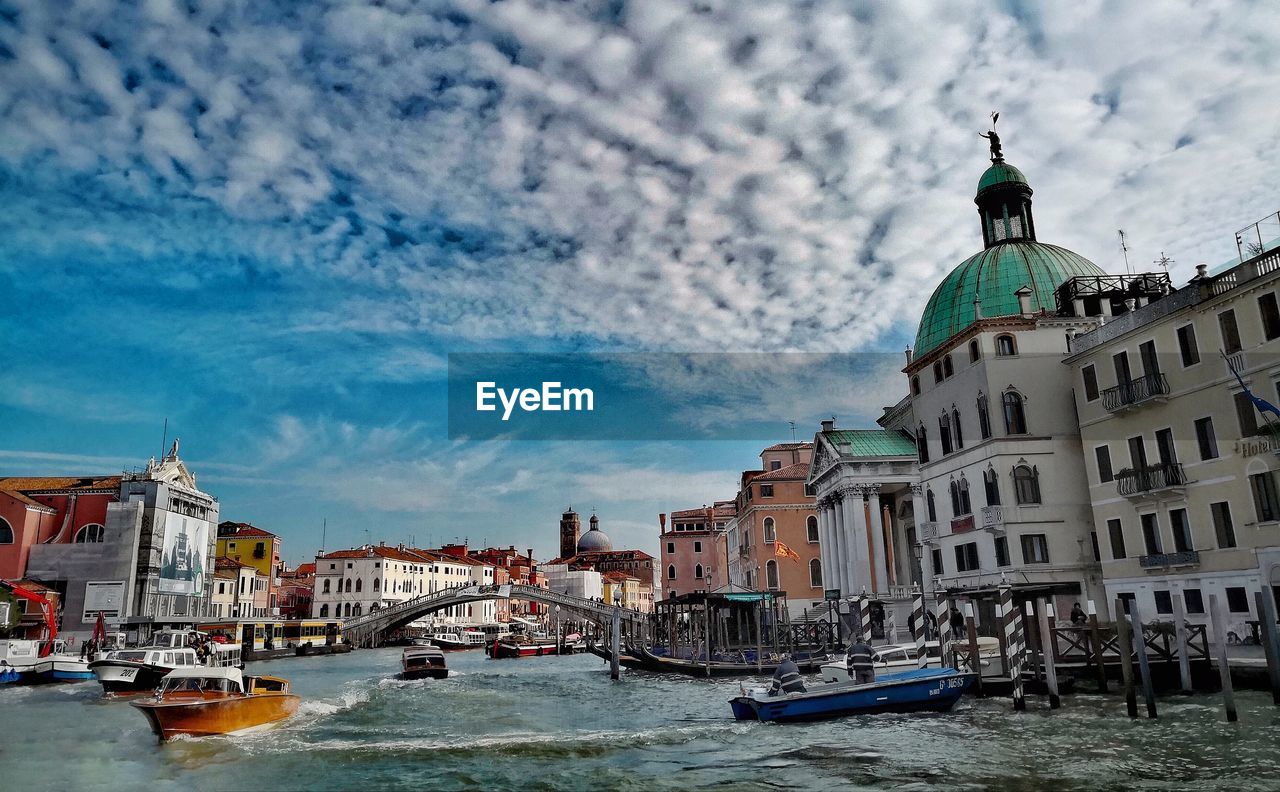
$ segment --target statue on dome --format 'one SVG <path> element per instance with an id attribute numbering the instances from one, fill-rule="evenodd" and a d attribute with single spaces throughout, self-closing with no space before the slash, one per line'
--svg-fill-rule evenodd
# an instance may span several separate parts
<path id="1" fill-rule="evenodd" d="M 1000 138 L 995 129 L 995 126 L 999 116 L 999 112 L 993 112 L 991 116 L 992 120 L 992 126 L 991 130 L 985 133 L 979 133 L 979 136 L 989 140 L 991 161 L 995 162 L 1003 160 L 1001 143 Z"/>

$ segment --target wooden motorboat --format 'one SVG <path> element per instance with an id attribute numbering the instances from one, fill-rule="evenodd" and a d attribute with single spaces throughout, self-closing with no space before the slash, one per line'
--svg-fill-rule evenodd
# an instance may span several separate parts
<path id="1" fill-rule="evenodd" d="M 289 681 L 271 676 L 243 676 L 239 669 L 231 667 L 186 667 L 175 669 L 164 677 L 153 698 L 130 702 L 132 706 L 141 710 L 162 742 L 181 734 L 196 737 L 229 733 L 277 722 L 295 714 L 301 699 L 290 692 Z"/>
<path id="2" fill-rule="evenodd" d="M 739 720 L 784 721 L 807 721 L 849 715 L 888 712 L 943 711 L 951 709 L 977 676 L 949 668 L 935 669 L 925 668 L 893 674 L 868 684 L 849 682 L 821 683 L 802 691 L 772 695 L 764 688 L 756 688 L 730 700 L 734 717 Z"/>
<path id="3" fill-rule="evenodd" d="M 537 638 L 521 635 L 514 635 L 496 642 L 491 652 L 491 658 L 508 658 L 533 656 L 554 655 L 558 653 L 558 642 L 553 638 Z"/>
<path id="4" fill-rule="evenodd" d="M 448 672 L 443 651 L 436 647 L 410 646 L 403 650 L 401 661 L 402 668 L 400 679 L 412 680 L 425 678 L 440 679 L 448 677 Z"/>

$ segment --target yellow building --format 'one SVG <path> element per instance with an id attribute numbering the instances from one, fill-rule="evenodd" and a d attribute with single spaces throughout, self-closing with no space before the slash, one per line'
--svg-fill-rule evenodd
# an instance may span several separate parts
<path id="1" fill-rule="evenodd" d="M 621 592 L 621 606 L 641 611 L 645 610 L 642 594 L 640 579 L 620 572 L 607 572 L 602 575 L 602 581 L 603 597 L 606 603 L 613 604 L 615 591 Z"/>
<path id="2" fill-rule="evenodd" d="M 219 524 L 216 551 L 217 557 L 230 559 L 253 568 L 263 580 L 262 589 L 255 589 L 255 610 L 261 611 L 263 616 L 278 616 L 278 588 L 282 566 L 279 537 L 249 524 L 227 521 Z"/>

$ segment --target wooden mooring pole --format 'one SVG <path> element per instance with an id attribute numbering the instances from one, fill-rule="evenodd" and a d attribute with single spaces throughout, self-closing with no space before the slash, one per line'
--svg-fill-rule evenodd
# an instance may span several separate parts
<path id="1" fill-rule="evenodd" d="M 1193 692 L 1193 685 L 1190 664 L 1188 634 L 1185 613 L 1184 595 L 1178 591 L 1172 594 L 1175 622 L 1175 634 L 1180 676 L 1181 687 L 1182 691 L 1188 693 Z"/>
<path id="2" fill-rule="evenodd" d="M 1055 640 L 1053 631 L 1050 621 L 1049 613 L 1053 606 L 1051 597 L 1042 603 L 1039 616 L 1039 628 L 1044 665 L 1045 680 L 1048 690 L 1050 709 L 1060 708 L 1061 704 L 1055 660 L 1054 644 Z"/>
<path id="3" fill-rule="evenodd" d="M 1014 711 L 1023 711 L 1026 707 L 1023 686 L 1022 671 L 1024 642 L 1019 623 L 1020 610 L 1012 603 L 1012 587 L 1003 581 L 998 588 L 998 604 L 1006 643 L 1008 647 L 1009 662 L 1007 668 L 1011 678 L 1013 705 Z"/>
<path id="4" fill-rule="evenodd" d="M 1099 692 L 1105 694 L 1108 690 L 1106 670 L 1104 660 L 1104 649 L 1097 617 L 1096 606 L 1094 600 L 1088 600 L 1088 619 L 1090 631 L 1089 641 L 1092 651 Z"/>
<path id="5" fill-rule="evenodd" d="M 1221 605 L 1216 594 L 1209 593 L 1209 604 L 1213 639 L 1214 651 L 1219 669 L 1227 721 L 1235 722 L 1239 719 L 1233 692 L 1230 668 L 1226 651 L 1225 622 L 1221 609 Z"/>
<path id="6" fill-rule="evenodd" d="M 1024 608 L 1026 631 L 1026 644 L 1028 648 L 1032 667 L 1032 678 L 1038 682 L 1041 678 L 1041 668 L 1039 630 L 1039 622 L 1037 614 L 1037 600 L 1029 599 L 1024 602 Z"/>
<path id="7" fill-rule="evenodd" d="M 918 584 L 913 593 L 913 600 L 911 625 L 911 630 L 917 653 L 917 664 L 920 669 L 928 666 L 928 656 L 926 642 L 924 595 Z"/>
<path id="8" fill-rule="evenodd" d="M 1117 646 L 1120 656 L 1123 683 L 1128 715 L 1135 719 L 1138 715 L 1137 702 L 1133 671 L 1133 648 L 1130 624 L 1124 600 L 1117 598 L 1115 602 L 1115 621 L 1117 632 Z"/>
<path id="9" fill-rule="evenodd" d="M 1135 643 L 1139 661 L 1139 668 L 1148 717 L 1153 719 L 1157 717 L 1157 708 L 1155 700 L 1152 676 L 1148 655 L 1144 628 L 1138 603 L 1135 598 L 1131 603 Z"/>
<path id="10" fill-rule="evenodd" d="M 1264 590 L 1255 593 L 1255 600 L 1260 626 L 1260 637 L 1264 648 L 1274 705 L 1280 705 L 1280 647 L 1277 643 L 1277 619 L 1275 607 L 1270 594 Z"/>
<path id="11" fill-rule="evenodd" d="M 619 608 L 615 606 L 611 622 L 611 640 L 610 675 L 612 680 L 619 680 L 620 676 L 620 665 L 619 661 L 620 653 L 620 643 L 621 613 Z"/>
<path id="12" fill-rule="evenodd" d="M 981 664 L 979 656 L 978 640 L 974 610 L 972 602 L 965 602 L 965 620 L 969 652 L 970 671 L 976 674 L 975 687 L 975 692 L 978 697 L 982 696 L 983 685 Z"/>

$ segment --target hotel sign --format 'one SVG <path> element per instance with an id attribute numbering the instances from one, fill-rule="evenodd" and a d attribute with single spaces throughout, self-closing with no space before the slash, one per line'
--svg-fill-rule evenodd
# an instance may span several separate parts
<path id="1" fill-rule="evenodd" d="M 1245 457 L 1259 456 L 1270 453 L 1280 453 L 1280 444 L 1275 437 L 1266 435 L 1239 439 L 1234 443 L 1234 452 Z"/>

